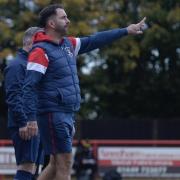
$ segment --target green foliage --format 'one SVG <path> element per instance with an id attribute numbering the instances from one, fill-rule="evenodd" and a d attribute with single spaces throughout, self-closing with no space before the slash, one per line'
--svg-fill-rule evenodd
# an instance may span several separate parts
<path id="1" fill-rule="evenodd" d="M 94 67 L 91 73 L 86 78 L 81 80 L 87 82 L 81 86 L 83 86 L 84 94 L 88 93 L 91 94 L 91 98 L 87 98 L 83 106 L 84 109 L 90 109 L 89 118 L 91 118 L 91 113 L 95 111 L 97 112 L 97 118 L 102 119 L 110 117 L 178 117 L 180 114 L 178 110 L 180 97 L 179 92 L 179 61 L 180 54 L 179 50 L 180 46 L 179 40 L 180 30 L 179 17 L 180 19 L 179 6 L 178 1 L 166 1 L 157 1 L 118 1 L 119 6 L 115 5 L 116 1 L 105 1 L 104 4 L 107 3 L 104 7 L 101 15 L 104 17 L 103 21 L 100 21 L 96 28 L 99 29 L 106 29 L 121 26 L 119 27 L 124 27 L 128 24 L 139 21 L 143 16 L 147 16 L 147 22 L 150 27 L 142 36 L 134 37 L 130 36 L 124 38 L 101 50 L 99 61 L 105 61 L 100 67 Z M 87 118 L 87 114 L 83 114 L 83 111 L 81 111 L 85 119 Z"/>

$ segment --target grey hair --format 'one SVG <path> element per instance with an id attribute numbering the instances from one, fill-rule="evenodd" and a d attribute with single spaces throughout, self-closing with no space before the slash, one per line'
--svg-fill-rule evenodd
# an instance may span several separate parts
<path id="1" fill-rule="evenodd" d="M 25 46 L 29 45 L 32 41 L 32 39 L 35 34 L 36 33 L 40 31 L 43 31 L 43 29 L 39 27 L 32 27 L 28 28 L 24 33 L 23 40 L 23 46 Z"/>

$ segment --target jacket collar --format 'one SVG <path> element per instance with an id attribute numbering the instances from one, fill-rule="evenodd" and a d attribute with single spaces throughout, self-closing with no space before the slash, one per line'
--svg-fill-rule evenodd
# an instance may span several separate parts
<path id="1" fill-rule="evenodd" d="M 28 52 L 21 48 L 18 49 L 18 54 L 26 58 L 28 57 Z"/>
<path id="2" fill-rule="evenodd" d="M 60 40 L 59 44 L 55 43 L 52 38 L 43 31 L 39 31 L 41 32 L 37 32 L 34 36 L 33 39 L 33 43 L 44 42 L 48 42 L 58 45 L 63 43 L 64 42 L 64 38 L 61 40 Z"/>

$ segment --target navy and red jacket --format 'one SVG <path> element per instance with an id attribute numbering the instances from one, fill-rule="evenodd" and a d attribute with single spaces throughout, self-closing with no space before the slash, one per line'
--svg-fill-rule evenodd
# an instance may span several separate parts
<path id="1" fill-rule="evenodd" d="M 23 93 L 22 90 L 23 84 L 26 71 L 28 53 L 22 49 L 19 49 L 15 58 L 15 59 L 10 62 L 5 69 L 4 73 L 5 77 L 5 86 L 6 98 L 6 102 L 8 106 L 8 127 L 22 127 L 26 125 L 27 119 L 27 118 L 23 110 L 22 103 L 23 105 L 22 98 Z"/>
<path id="2" fill-rule="evenodd" d="M 27 68 L 27 73 L 25 78 L 23 90 L 24 92 L 23 100 L 24 98 L 24 105 L 26 114 L 28 114 L 28 119 L 35 120 L 37 113 L 53 112 L 57 111 L 66 112 L 74 112 L 79 110 L 81 101 L 80 92 L 79 81 L 77 73 L 76 60 L 77 55 L 80 54 L 86 53 L 92 50 L 103 47 L 105 45 L 109 44 L 118 39 L 128 34 L 127 28 L 119 29 L 120 28 L 111 30 L 99 32 L 89 36 L 77 38 L 71 37 L 64 37 L 59 43 L 55 43 L 50 37 L 43 32 L 38 32 L 34 37 L 34 42 L 32 50 L 29 54 Z"/>

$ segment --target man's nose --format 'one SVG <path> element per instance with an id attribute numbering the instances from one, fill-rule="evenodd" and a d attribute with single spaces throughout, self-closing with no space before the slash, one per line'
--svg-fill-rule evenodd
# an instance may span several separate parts
<path id="1" fill-rule="evenodd" d="M 66 20 L 69 25 L 70 21 L 67 17 L 67 20 Z"/>

